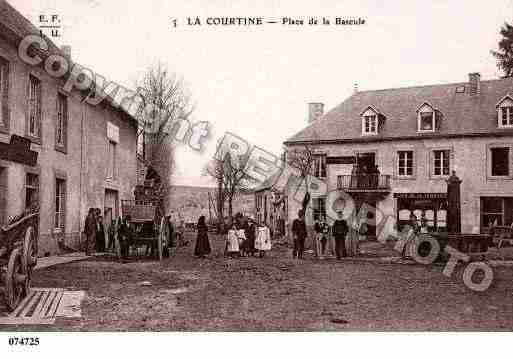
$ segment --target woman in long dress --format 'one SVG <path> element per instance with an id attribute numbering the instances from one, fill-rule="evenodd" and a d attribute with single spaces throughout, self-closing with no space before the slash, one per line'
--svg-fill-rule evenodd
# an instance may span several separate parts
<path id="1" fill-rule="evenodd" d="M 205 222 L 205 216 L 200 216 L 197 226 L 197 238 L 194 253 L 195 256 L 202 258 L 207 255 L 211 253 L 211 249 L 208 237 L 208 228 Z"/>

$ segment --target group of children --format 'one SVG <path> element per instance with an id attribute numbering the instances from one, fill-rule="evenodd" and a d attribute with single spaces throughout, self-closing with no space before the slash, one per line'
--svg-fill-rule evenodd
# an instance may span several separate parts
<path id="1" fill-rule="evenodd" d="M 251 219 L 246 218 L 241 215 L 237 215 L 228 230 L 226 236 L 225 255 L 232 258 L 237 257 L 253 256 L 258 253 L 260 257 L 264 257 L 267 251 L 271 250 L 271 239 L 269 227 L 267 227 L 265 223 L 259 225 Z"/>

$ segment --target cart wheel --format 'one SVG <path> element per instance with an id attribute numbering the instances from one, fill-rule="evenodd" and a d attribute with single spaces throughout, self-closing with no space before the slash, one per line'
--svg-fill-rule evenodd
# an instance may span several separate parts
<path id="1" fill-rule="evenodd" d="M 13 250 L 9 259 L 5 283 L 5 296 L 8 308 L 12 311 L 16 308 L 24 297 L 28 294 L 29 282 L 29 275 L 24 273 L 24 270 L 22 260 L 22 256 L 18 247 L 17 249 Z"/>
<path id="2" fill-rule="evenodd" d="M 37 263 L 37 255 L 35 243 L 34 232 L 33 227 L 29 226 L 26 231 L 23 245 L 22 260 L 24 272 L 25 273 L 30 275 L 33 269 Z"/>

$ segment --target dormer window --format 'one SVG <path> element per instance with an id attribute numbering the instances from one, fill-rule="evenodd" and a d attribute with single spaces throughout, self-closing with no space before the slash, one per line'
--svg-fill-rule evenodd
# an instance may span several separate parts
<path id="1" fill-rule="evenodd" d="M 508 95 L 502 99 L 497 105 L 498 119 L 498 128 L 513 128 L 513 98 Z"/>
<path id="2" fill-rule="evenodd" d="M 377 135 L 379 130 L 380 124 L 380 118 L 385 117 L 372 107 L 370 106 L 361 114 L 362 120 L 362 135 Z"/>
<path id="3" fill-rule="evenodd" d="M 436 128 L 436 116 L 437 112 L 432 106 L 425 102 L 417 111 L 418 115 L 418 132 L 434 132 Z"/>
<path id="4" fill-rule="evenodd" d="M 369 134 L 373 134 L 377 133 L 377 120 L 376 115 L 366 115 L 368 116 L 364 116 L 364 133 Z"/>

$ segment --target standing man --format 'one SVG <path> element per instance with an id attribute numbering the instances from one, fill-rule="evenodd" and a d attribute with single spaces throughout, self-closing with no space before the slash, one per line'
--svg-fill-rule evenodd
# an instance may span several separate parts
<path id="1" fill-rule="evenodd" d="M 320 243 L 320 259 L 324 259 L 326 251 L 326 247 L 329 236 L 329 233 L 330 229 L 327 223 L 326 224 L 326 219 L 324 216 L 321 220 L 320 225 L 321 232 Z"/>
<path id="2" fill-rule="evenodd" d="M 307 236 L 307 232 L 306 225 L 304 217 L 304 211 L 299 209 L 298 213 L 298 217 L 293 222 L 292 227 L 292 231 L 294 240 L 294 244 L 293 257 L 294 258 L 302 259 L 303 256 L 305 240 Z"/>
<path id="3" fill-rule="evenodd" d="M 86 238 L 85 243 L 85 252 L 88 257 L 90 254 L 90 246 L 95 244 L 96 225 L 95 214 L 95 210 L 91 207 L 88 212 L 88 214 L 85 220 L 84 230 L 85 238 Z"/>
<path id="4" fill-rule="evenodd" d="M 343 218 L 343 211 L 337 211 L 338 219 L 335 220 L 332 226 L 332 233 L 334 237 L 335 241 L 335 250 L 337 259 L 339 260 L 343 257 L 346 257 L 347 255 L 345 244 L 345 239 L 348 232 L 348 227 L 347 223 Z"/>
<path id="5" fill-rule="evenodd" d="M 105 234 L 105 228 L 103 222 L 103 217 L 97 213 L 96 228 L 96 244 L 95 248 L 96 252 L 104 252 L 106 247 L 105 242 L 106 237 Z"/>

